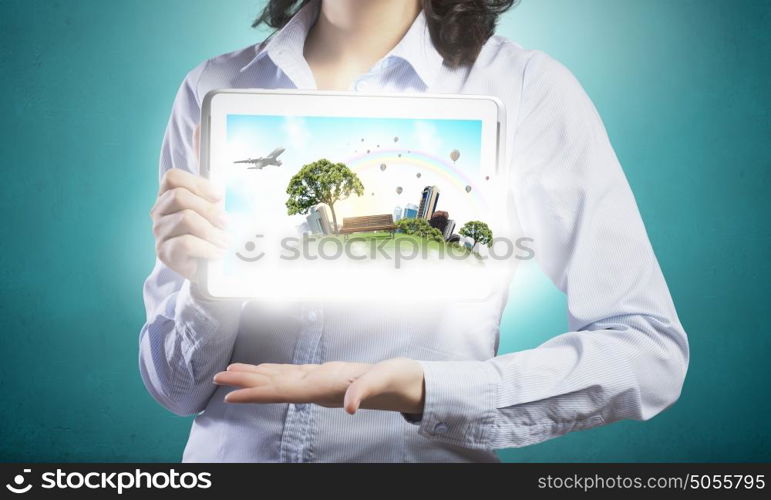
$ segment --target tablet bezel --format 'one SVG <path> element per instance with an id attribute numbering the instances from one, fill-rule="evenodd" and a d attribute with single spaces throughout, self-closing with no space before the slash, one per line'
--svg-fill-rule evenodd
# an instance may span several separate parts
<path id="1" fill-rule="evenodd" d="M 504 173 L 503 166 L 505 141 L 505 107 L 497 97 L 480 95 L 414 93 L 410 94 L 372 93 L 276 89 L 221 89 L 208 92 L 202 101 L 199 157 L 200 175 L 210 179 L 211 172 L 212 132 L 217 123 L 224 126 L 227 115 L 231 114 L 392 118 L 419 119 L 472 119 L 481 121 L 483 128 L 482 142 L 493 140 L 492 150 L 494 157 L 490 163 L 497 175 Z M 198 268 L 198 288 L 209 300 L 246 300 L 254 298 L 238 295 L 217 295 L 210 290 L 209 270 L 208 261 L 202 260 Z M 494 134 L 486 134 L 491 128 Z"/>

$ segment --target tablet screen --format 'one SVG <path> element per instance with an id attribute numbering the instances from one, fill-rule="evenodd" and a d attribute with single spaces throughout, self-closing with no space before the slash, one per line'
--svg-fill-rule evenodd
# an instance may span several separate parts
<path id="1" fill-rule="evenodd" d="M 265 114 L 225 112 L 221 120 L 220 140 L 212 142 L 209 176 L 225 190 L 225 202 L 233 248 L 223 260 L 210 263 L 208 284 L 215 295 L 252 297 L 350 299 L 370 298 L 413 301 L 422 297 L 482 298 L 490 292 L 490 278 L 499 272 L 500 262 L 490 256 L 496 234 L 503 235 L 497 170 L 484 146 L 485 120 L 469 118 L 322 115 L 318 114 Z"/>

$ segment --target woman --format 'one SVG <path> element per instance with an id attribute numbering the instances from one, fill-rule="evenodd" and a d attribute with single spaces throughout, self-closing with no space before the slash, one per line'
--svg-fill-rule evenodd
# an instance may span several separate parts
<path id="1" fill-rule="evenodd" d="M 140 339 L 140 368 L 147 389 L 163 406 L 180 415 L 197 414 L 184 455 L 184 461 L 494 461 L 496 448 L 522 446 L 622 419 L 649 419 L 678 399 L 688 363 L 688 345 L 629 188 L 594 107 L 570 72 L 545 54 L 527 50 L 492 33 L 497 17 L 511 6 L 512 0 L 310 0 L 271 0 L 259 21 L 280 29 L 264 43 L 206 61 L 189 73 L 178 93 L 164 140 L 160 164 L 161 188 L 152 214 L 158 261 L 144 288 L 147 319 Z M 330 304 L 287 304 L 279 311 L 256 303 L 210 302 L 201 297 L 193 280 L 198 260 L 219 257 L 226 242 L 220 193 L 197 174 L 196 134 L 202 97 L 211 89 L 246 87 L 481 94 L 497 96 L 507 107 L 507 164 L 513 180 L 509 188 L 523 228 L 533 239 L 538 264 L 568 296 L 570 330 L 535 349 L 496 357 L 498 329 L 506 294 L 475 305 L 444 304 L 413 319 L 375 308 L 364 318 L 349 322 L 345 306 Z"/>

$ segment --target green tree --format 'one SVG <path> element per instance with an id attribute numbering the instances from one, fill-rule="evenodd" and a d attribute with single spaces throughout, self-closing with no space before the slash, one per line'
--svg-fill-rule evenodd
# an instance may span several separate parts
<path id="1" fill-rule="evenodd" d="M 420 218 L 408 218 L 399 220 L 395 225 L 406 234 L 428 239 L 429 241 L 443 242 L 444 238 L 441 232 L 437 229 L 431 226 L 427 220 Z"/>
<path id="2" fill-rule="evenodd" d="M 465 223 L 459 232 L 459 234 L 472 239 L 475 245 L 478 243 L 485 245 L 487 245 L 491 243 L 493 239 L 493 234 L 489 227 L 486 223 L 479 221 L 470 221 Z"/>
<path id="3" fill-rule="evenodd" d="M 353 193 L 359 196 L 364 194 L 364 187 L 358 176 L 342 163 L 333 163 L 326 159 L 321 159 L 312 163 L 304 165 L 297 174 L 293 176 L 288 185 L 287 190 L 289 197 L 286 203 L 289 215 L 300 214 L 307 214 L 309 209 L 321 203 L 326 204 L 332 213 L 333 223 L 333 230 L 336 234 L 338 230 L 335 208 L 335 203 L 347 198 Z"/>

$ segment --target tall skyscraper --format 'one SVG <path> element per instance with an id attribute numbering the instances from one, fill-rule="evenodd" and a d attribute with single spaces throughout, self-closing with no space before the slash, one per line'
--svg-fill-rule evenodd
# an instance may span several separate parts
<path id="1" fill-rule="evenodd" d="M 448 219 L 444 230 L 443 233 L 445 240 L 450 240 L 453 234 L 456 224 L 454 220 Z"/>
<path id="2" fill-rule="evenodd" d="M 439 194 L 439 190 L 437 186 L 426 186 L 422 193 L 420 204 L 418 211 L 418 218 L 423 218 L 428 220 L 432 217 L 437 205 Z"/>
<path id="3" fill-rule="evenodd" d="M 394 208 L 393 214 L 393 218 L 394 222 L 395 222 L 399 221 L 402 217 L 402 209 L 399 205 Z"/>
<path id="4" fill-rule="evenodd" d="M 413 218 L 417 218 L 418 210 L 418 206 L 414 204 L 407 204 L 404 209 L 402 217 L 406 219 Z"/>

